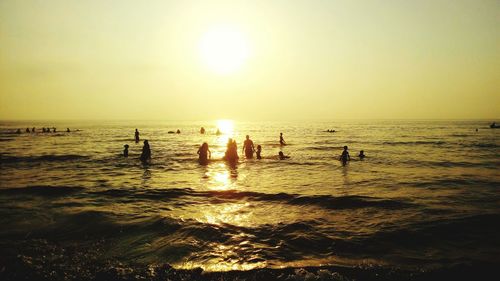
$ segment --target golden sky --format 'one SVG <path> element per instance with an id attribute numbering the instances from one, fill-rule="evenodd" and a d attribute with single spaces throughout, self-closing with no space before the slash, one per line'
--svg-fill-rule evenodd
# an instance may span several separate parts
<path id="1" fill-rule="evenodd" d="M 262 120 L 408 118 L 500 118 L 500 2 L 475 0 L 367 1 L 189 1 L 61 0 L 39 1 L 0 0 L 0 119 L 123 119 L 202 120 L 211 119 Z"/>

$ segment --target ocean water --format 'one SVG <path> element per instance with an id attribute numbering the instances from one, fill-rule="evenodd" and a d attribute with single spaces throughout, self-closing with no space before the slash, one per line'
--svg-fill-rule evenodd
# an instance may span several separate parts
<path id="1" fill-rule="evenodd" d="M 7 263 L 20 258 L 26 266 L 41 256 L 53 263 L 61 263 L 65 267 L 92 268 L 92 262 L 111 260 L 142 265 L 167 264 L 179 269 L 201 268 L 206 271 L 220 271 L 333 265 L 350 266 L 383 266 L 419 271 L 467 264 L 500 263 L 500 129 L 489 129 L 487 121 L 344 121 L 322 122 L 234 122 L 230 121 L 170 122 L 0 122 L 0 249 L 6 254 L 0 261 Z M 240 148 L 247 133 L 256 144 L 262 145 L 262 160 L 244 158 Z M 135 128 L 139 128 L 141 139 L 149 139 L 153 162 L 144 166 L 138 159 L 143 144 L 133 142 Z M 234 166 L 222 160 L 228 136 L 237 140 L 240 159 Z M 202 142 L 208 142 L 213 157 L 207 166 L 198 164 L 196 151 Z M 348 145 L 352 160 L 343 167 L 338 159 L 344 145 Z M 57 133 L 40 133 L 41 126 L 58 128 Z M 130 145 L 128 159 L 121 156 L 124 143 Z M 279 146 L 279 132 L 284 133 L 287 146 Z M 277 155 L 280 150 L 291 158 L 279 161 Z M 367 157 L 362 161 L 355 156 L 363 149 Z M 25 128 L 37 126 L 37 133 L 25 133 Z M 217 137 L 214 132 L 218 126 L 224 133 Z M 206 135 L 198 133 L 201 126 L 207 129 Z M 181 134 L 168 134 L 179 129 Z M 20 127 L 22 134 L 13 133 Z M 324 132 L 335 128 L 335 133 Z M 65 133 L 68 126 L 73 132 Z"/>

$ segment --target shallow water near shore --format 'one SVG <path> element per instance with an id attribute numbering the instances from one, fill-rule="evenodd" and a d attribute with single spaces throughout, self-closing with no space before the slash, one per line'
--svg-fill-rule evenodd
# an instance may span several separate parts
<path id="1" fill-rule="evenodd" d="M 178 269 L 201 268 L 206 271 L 248 270 L 262 268 L 337 266 L 388 266 L 412 271 L 439 269 L 451 266 L 499 262 L 500 252 L 500 191 L 500 129 L 489 129 L 487 121 L 410 121 L 264 122 L 140 122 L 0 122 L 0 249 L 9 255 L 3 259 L 36 258 L 41 255 L 68 256 L 70 251 L 85 253 L 87 262 L 81 259 L 65 260 L 66 266 L 93 267 L 88 261 L 101 262 L 108 260 L 148 265 L 169 264 Z M 263 160 L 244 160 L 240 149 L 247 133 L 256 144 L 262 145 Z M 135 127 L 150 142 L 153 160 L 145 166 L 138 159 L 143 144 L 133 142 Z M 237 139 L 240 161 L 233 166 L 221 160 L 228 137 Z M 196 152 L 200 144 L 207 141 L 213 156 L 208 165 L 199 165 Z M 344 145 L 348 145 L 352 160 L 345 167 L 337 160 Z M 58 127 L 57 133 L 25 133 L 24 128 Z M 130 145 L 128 159 L 121 156 L 124 143 Z M 279 146 L 279 132 L 283 132 L 288 145 Z M 277 155 L 281 149 L 290 159 L 278 160 Z M 363 149 L 367 157 L 361 161 L 355 156 Z M 223 135 L 216 136 L 216 128 L 223 126 Z M 201 125 L 208 130 L 205 134 L 198 133 Z M 168 134 L 179 128 L 182 134 Z M 23 134 L 13 133 L 20 127 Z M 324 131 L 335 128 L 335 134 Z M 73 132 L 65 133 L 66 126 Z"/>

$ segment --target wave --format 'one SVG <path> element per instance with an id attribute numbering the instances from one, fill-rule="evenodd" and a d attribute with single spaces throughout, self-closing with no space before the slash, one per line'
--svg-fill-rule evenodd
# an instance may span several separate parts
<path id="1" fill-rule="evenodd" d="M 271 194 L 258 192 L 229 190 L 227 191 L 196 191 L 190 188 L 150 189 L 121 189 L 89 190 L 83 187 L 31 186 L 33 187 L 15 188 L 4 188 L 0 189 L 0 194 L 23 195 L 25 194 L 50 197 L 57 196 L 65 196 L 76 192 L 85 191 L 87 196 L 98 197 L 112 197 L 120 199 L 148 200 L 157 201 L 171 201 L 176 199 L 189 197 L 201 199 L 196 202 L 203 203 L 209 201 L 213 203 L 229 201 L 243 200 L 280 203 L 302 206 L 317 206 L 322 208 L 335 210 L 365 208 L 398 209 L 413 207 L 414 204 L 403 200 L 393 199 L 386 199 L 355 195 L 334 197 L 330 195 L 310 195 L 312 196 L 284 193 Z M 194 203 L 189 200 L 190 204 Z"/>
<path id="2" fill-rule="evenodd" d="M 318 146 L 315 146 L 311 147 L 306 147 L 302 149 L 305 150 L 312 150 L 327 151 L 342 150 L 343 148 L 343 146 L 336 146 L 326 147 Z"/>
<path id="3" fill-rule="evenodd" d="M 491 168 L 496 169 L 498 166 L 498 162 L 490 161 L 473 162 L 461 161 L 434 161 L 420 160 L 416 160 L 410 159 L 412 160 L 402 160 L 400 163 L 408 165 L 415 167 L 436 167 L 451 168 L 455 167 L 468 168 L 475 168 L 473 167 L 482 168 Z"/>
<path id="4" fill-rule="evenodd" d="M 353 233 L 341 231 L 322 230 L 322 222 L 314 220 L 295 221 L 246 227 L 227 224 L 216 224 L 204 223 L 190 219 L 178 219 L 167 217 L 124 217 L 110 212 L 96 211 L 82 211 L 57 216 L 49 223 L 30 231 L 29 238 L 34 239 L 50 238 L 59 241 L 81 237 L 97 240 L 104 239 L 113 239 L 115 250 L 122 251 L 122 256 L 147 255 L 172 262 L 176 262 L 188 259 L 200 263 L 215 258 L 219 253 L 213 250 L 212 245 L 225 245 L 234 251 L 238 263 L 248 263 L 253 259 L 272 260 L 277 256 L 281 262 L 292 262 L 309 256 L 320 257 L 328 257 L 334 255 L 365 257 L 376 257 L 383 253 L 386 257 L 395 254 L 417 261 L 440 261 L 452 249 L 456 255 L 473 260 L 478 256 L 470 257 L 471 253 L 464 249 L 472 240 L 479 249 L 488 249 L 497 244 L 497 240 L 500 230 L 496 227 L 500 221 L 500 214 L 483 214 L 452 219 L 434 220 L 400 224 L 396 226 L 381 228 L 378 232 L 360 233 Z M 14 239 L 20 236 L 19 230 L 5 228 L 0 237 Z M 488 253 L 481 254 L 481 258 L 494 260 L 499 251 L 493 249 Z M 414 253 L 421 253 L 427 249 L 434 251 L 434 255 L 417 258 L 412 257 Z M 140 248 L 145 242 L 151 246 Z M 176 251 L 178 255 L 173 255 L 171 251 Z"/>
<path id="5" fill-rule="evenodd" d="M 57 196 L 63 196 L 83 191 L 86 188 L 80 187 L 46 186 L 30 186 L 32 187 L 10 188 L 0 188 L 0 195 L 33 195 L 50 197 Z"/>
<path id="6" fill-rule="evenodd" d="M 95 250 L 102 250 L 105 255 L 120 257 L 122 261 L 141 262 L 144 256 L 150 262 L 156 262 L 178 264 L 184 262 L 200 264 L 217 259 L 223 263 L 229 261 L 234 264 L 249 264 L 261 261 L 293 264 L 298 261 L 335 257 L 341 257 L 363 259 L 383 259 L 396 255 L 399 260 L 406 258 L 414 265 L 421 261 L 436 266 L 435 261 L 442 261 L 449 266 L 451 262 L 440 253 L 445 252 L 455 255 L 453 261 L 473 261 L 498 262 L 498 242 L 500 214 L 485 214 L 438 220 L 427 220 L 410 223 L 402 223 L 389 228 L 381 228 L 378 232 L 362 233 L 353 233 L 336 230 L 322 229 L 323 222 L 315 220 L 304 220 L 244 227 L 227 224 L 209 224 L 190 219 L 179 219 L 158 216 L 146 217 L 129 215 L 125 216 L 111 212 L 86 210 L 77 212 L 56 214 L 48 223 L 39 226 L 26 233 L 11 227 L 4 227 L 0 233 L 0 237 L 16 247 L 16 251 L 5 251 L 17 255 L 34 250 L 33 242 L 37 251 L 52 248 L 56 245 L 69 245 L 76 244 L 81 246 L 106 243 Z M 47 267 L 63 260 L 68 261 L 60 268 L 66 270 L 72 266 L 94 266 L 98 260 L 94 259 L 75 264 L 76 258 L 63 259 L 61 255 L 73 255 L 72 251 L 55 251 L 59 259 L 46 258 L 45 252 L 37 257 L 49 260 Z M 331 280 L 329 279 L 317 279 L 312 275 L 306 278 L 304 271 L 296 271 L 298 278 L 288 279 L 286 274 L 279 280 Z M 488 248 L 481 258 L 470 255 Z M 17 242 L 31 244 L 27 247 L 18 247 Z M 380 279 L 380 269 L 376 271 L 375 279 Z M 284 194 L 269 194 L 280 198 Z M 468 251 L 473 241 L 474 251 Z M 86 248 L 79 246 L 78 253 Z M 254 280 L 264 280 L 262 275 Z M 323 271 L 322 278 L 329 275 Z M 433 254 L 426 256 L 427 250 Z M 238 193 L 230 192 L 232 196 Z"/>
<path id="7" fill-rule="evenodd" d="M 216 199 L 221 200 L 244 200 L 268 202 L 276 202 L 299 206 L 312 205 L 327 209 L 346 209 L 367 208 L 369 207 L 387 209 L 400 209 L 412 207 L 414 204 L 402 200 L 377 198 L 365 196 L 357 196 L 353 195 L 336 197 L 328 195 L 319 195 L 309 196 L 285 193 L 270 194 L 257 192 L 228 190 L 229 191 L 198 191 L 188 188 L 182 189 L 178 187 L 173 189 L 113 189 L 102 191 L 93 191 L 92 194 L 102 196 L 110 196 L 124 198 L 131 198 L 153 200 L 171 200 L 183 197 L 188 197 L 203 198 L 209 200 Z"/>
<path id="8" fill-rule="evenodd" d="M 402 183 L 407 184 L 417 187 L 449 187 L 468 186 L 491 187 L 496 187 L 500 185 L 499 181 L 492 179 L 480 179 L 476 178 L 472 179 L 468 178 L 436 178 L 436 179 L 424 181 L 414 182 Z"/>
<path id="9" fill-rule="evenodd" d="M 460 249 L 472 241 L 481 245 L 481 248 L 487 249 L 494 245 L 498 245 L 497 237 L 500 235 L 500 229 L 497 227 L 500 223 L 500 214 L 480 214 L 470 216 L 460 217 L 452 219 L 432 220 L 411 223 L 405 226 L 390 230 L 383 230 L 365 237 L 361 237 L 358 242 L 366 246 L 366 250 L 380 251 L 380 245 L 388 243 L 401 247 L 419 249 L 421 252 L 424 247 L 435 247 L 436 243 L 453 243 L 456 249 Z M 471 254 L 464 250 L 463 255 Z M 500 254 L 498 248 L 495 254 Z M 490 253 L 494 255 L 495 250 Z"/>
<path id="10" fill-rule="evenodd" d="M 282 193 L 274 194 L 270 194 L 254 192 L 247 192 L 227 191 L 223 192 L 217 191 L 204 192 L 211 197 L 226 199 L 235 199 L 239 200 L 243 199 L 247 199 L 255 201 L 268 201 L 281 202 L 293 205 L 314 205 L 329 209 L 347 209 L 356 208 L 375 207 L 387 209 L 394 209 L 410 207 L 412 204 L 398 200 L 382 199 L 364 196 L 345 196 L 335 197 L 328 195 L 303 196 L 295 194 Z"/>
<path id="11" fill-rule="evenodd" d="M 467 144 L 462 144 L 467 147 L 478 148 L 498 148 L 499 146 L 498 144 L 494 143 L 471 143 Z"/>
<path id="12" fill-rule="evenodd" d="M 387 145 L 443 145 L 448 143 L 444 141 L 387 141 L 382 143 L 382 144 Z"/>
<path id="13" fill-rule="evenodd" d="M 88 156 L 78 155 L 74 155 L 68 154 L 70 155 L 53 155 L 31 156 L 12 156 L 0 155 L 0 162 L 3 163 L 10 163 L 29 162 L 27 163 L 34 162 L 53 162 L 70 161 L 83 160 L 90 159 L 90 157 Z"/>

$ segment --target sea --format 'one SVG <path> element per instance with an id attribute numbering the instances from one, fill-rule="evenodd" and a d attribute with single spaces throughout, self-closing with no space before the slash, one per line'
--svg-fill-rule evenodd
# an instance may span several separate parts
<path id="1" fill-rule="evenodd" d="M 489 129 L 490 120 L 350 120 L 326 121 L 254 122 L 216 120 L 202 121 L 0 121 L 0 277 L 4 280 L 145 280 L 151 279 L 176 280 L 234 280 L 266 280 L 369 280 L 373 277 L 402 280 L 439 276 L 431 273 L 460 275 L 465 267 L 477 275 L 485 265 L 499 268 L 500 258 L 500 129 Z M 246 134 L 257 145 L 262 146 L 262 159 L 245 159 L 242 149 Z M 240 157 L 236 164 L 222 160 L 229 137 L 236 140 Z M 209 144 L 211 159 L 205 166 L 198 162 L 197 150 L 204 141 Z M 144 164 L 138 159 L 146 138 L 151 146 L 152 162 Z M 351 160 L 345 166 L 338 160 L 344 146 L 348 146 Z M 129 144 L 129 157 L 123 157 L 124 144 Z M 57 132 L 43 133 L 41 127 L 55 128 Z M 140 133 L 140 142 L 133 141 L 136 127 Z M 277 157 L 280 151 L 290 158 L 281 160 Z M 287 145 L 278 143 L 281 131 Z M 357 156 L 362 149 L 366 156 L 363 160 Z"/>

